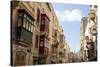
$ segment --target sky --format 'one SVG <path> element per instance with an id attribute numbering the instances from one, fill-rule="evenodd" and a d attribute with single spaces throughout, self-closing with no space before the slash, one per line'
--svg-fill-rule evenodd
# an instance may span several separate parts
<path id="1" fill-rule="evenodd" d="M 87 16 L 89 11 L 89 5 L 85 5 L 75 4 L 59 3 L 52 3 L 53 7 L 58 19 L 59 23 L 62 27 L 63 28 L 65 37 L 66 43 L 68 43 L 69 46 L 71 51 L 76 52 L 78 52 L 80 49 L 80 24 L 82 17 Z"/>

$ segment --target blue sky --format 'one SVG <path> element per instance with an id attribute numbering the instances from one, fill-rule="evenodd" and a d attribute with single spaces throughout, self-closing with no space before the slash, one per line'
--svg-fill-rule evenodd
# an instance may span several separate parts
<path id="1" fill-rule="evenodd" d="M 58 20 L 64 31 L 64 34 L 66 38 L 66 41 L 69 45 L 71 51 L 73 51 L 78 52 L 80 48 L 80 23 L 81 19 L 83 16 L 87 16 L 89 11 L 89 5 L 83 5 L 75 4 L 71 4 L 57 3 L 52 3 L 54 10 L 56 13 Z"/>

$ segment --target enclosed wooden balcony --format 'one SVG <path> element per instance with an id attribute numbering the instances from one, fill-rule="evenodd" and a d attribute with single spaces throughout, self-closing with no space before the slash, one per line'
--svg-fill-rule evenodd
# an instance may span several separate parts
<path id="1" fill-rule="evenodd" d="M 27 30 L 22 27 L 17 27 L 17 32 L 16 36 L 18 43 L 23 44 L 23 46 L 31 46 L 32 42 L 32 39 L 33 33 Z"/>

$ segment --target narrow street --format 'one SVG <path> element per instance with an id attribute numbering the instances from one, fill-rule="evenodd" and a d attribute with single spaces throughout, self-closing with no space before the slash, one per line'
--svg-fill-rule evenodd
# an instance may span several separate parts
<path id="1" fill-rule="evenodd" d="M 65 4 L 63 5 L 58 3 L 58 4 L 44 2 L 40 2 L 22 1 L 11 1 L 11 22 L 12 26 L 11 37 L 12 37 L 11 46 L 12 51 L 11 56 L 11 65 L 14 66 L 32 65 L 51 64 L 69 63 L 82 62 L 97 61 L 97 20 L 97 6 L 95 5 L 79 5 Z M 81 13 L 85 10 L 87 10 L 87 12 Z M 70 6 L 69 8 L 65 8 L 69 6 Z M 79 9 L 77 6 L 81 7 Z M 72 9 L 71 7 L 72 5 L 73 7 Z M 82 8 L 85 7 L 84 9 Z M 84 17 L 82 16 L 85 15 Z M 77 8 L 76 10 L 76 6 Z"/>

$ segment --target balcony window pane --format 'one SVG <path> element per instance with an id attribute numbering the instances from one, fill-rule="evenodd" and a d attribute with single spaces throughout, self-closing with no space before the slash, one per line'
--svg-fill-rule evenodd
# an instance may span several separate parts
<path id="1" fill-rule="evenodd" d="M 28 17 L 26 15 L 26 14 L 24 14 L 24 18 Z"/>
<path id="2" fill-rule="evenodd" d="M 44 42 L 42 40 L 40 43 L 41 48 L 43 46 Z"/>
<path id="3" fill-rule="evenodd" d="M 31 19 L 29 19 L 29 22 L 32 23 Z"/>
<path id="4" fill-rule="evenodd" d="M 29 25 L 28 30 L 31 31 L 31 24 L 27 24 Z"/>
<path id="5" fill-rule="evenodd" d="M 26 22 L 26 28 L 28 31 L 28 22 Z"/>
<path id="6" fill-rule="evenodd" d="M 31 25 L 31 32 L 33 32 L 33 25 Z"/>
<path id="7" fill-rule="evenodd" d="M 29 17 L 27 15 L 27 21 L 29 21 Z"/>
<path id="8" fill-rule="evenodd" d="M 23 24 L 24 29 L 26 25 L 26 19 L 24 17 Z"/>

